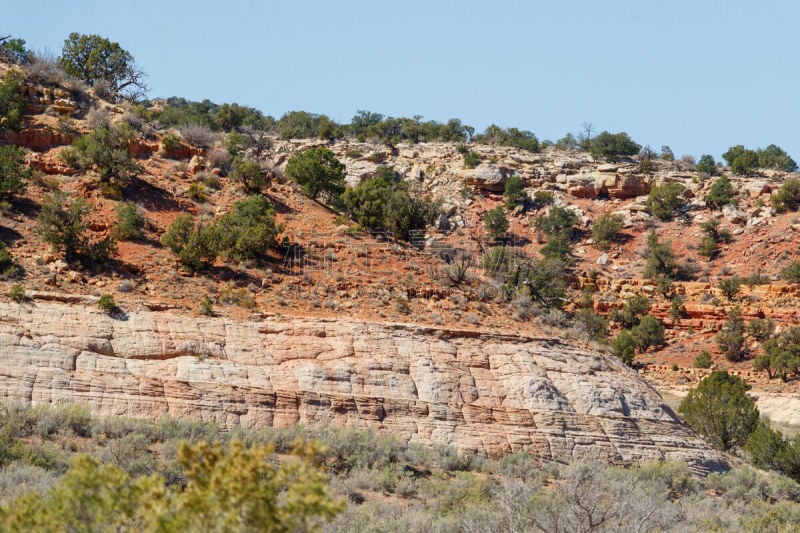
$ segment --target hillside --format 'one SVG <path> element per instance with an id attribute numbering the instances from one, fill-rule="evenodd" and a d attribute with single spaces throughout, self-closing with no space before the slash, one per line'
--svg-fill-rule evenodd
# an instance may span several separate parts
<path id="1" fill-rule="evenodd" d="M 3 281 L 3 294 L 23 290 L 29 301 L 4 303 L 3 332 L 17 359 L 3 369 L 6 396 L 41 402 L 80 399 L 105 414 L 136 414 L 147 401 L 109 385 L 93 396 L 97 367 L 77 368 L 78 363 L 106 356 L 126 380 L 145 359 L 150 374 L 165 371 L 160 358 L 187 357 L 195 361 L 181 380 L 217 380 L 216 370 L 200 363 L 201 357 L 234 358 L 239 354 L 213 352 L 214 339 L 177 342 L 167 332 L 187 321 L 229 331 L 239 327 L 269 333 L 269 323 L 345 324 L 378 331 L 375 346 L 397 345 L 384 356 L 388 362 L 418 353 L 413 348 L 403 349 L 395 333 L 410 334 L 412 344 L 447 337 L 445 354 L 474 339 L 505 339 L 499 348 L 489 343 L 474 350 L 515 351 L 508 346 L 531 343 L 515 364 L 546 368 L 572 353 L 593 358 L 617 378 L 608 395 L 616 405 L 608 408 L 602 382 L 590 379 L 584 397 L 557 390 L 546 395 L 547 410 L 604 415 L 607 408 L 627 419 L 658 420 L 692 434 L 631 371 L 624 368 L 578 318 L 585 288 L 591 290 L 590 310 L 603 316 L 638 295 L 647 297 L 650 313 L 665 325 L 665 344 L 636 350 L 635 369 L 654 384 L 670 390 L 689 388 L 709 371 L 690 368 L 703 349 L 709 350 L 715 368 L 728 368 L 756 385 L 755 395 L 796 393 L 796 384 L 768 378 L 751 365 L 760 348 L 749 336 L 749 353 L 738 362 L 727 361 L 714 341 L 730 310 L 739 305 L 744 320 L 769 319 L 783 330 L 796 322 L 798 286 L 779 280 L 779 273 L 792 262 L 796 213 L 773 210 L 770 198 L 797 174 L 768 170 L 746 177 L 729 174 L 739 204 L 711 211 L 704 199 L 717 179 L 695 171 L 691 162 L 630 157 L 596 161 L 588 152 L 547 147 L 537 152 L 489 143 L 422 142 L 389 144 L 352 138 L 330 140 L 282 139 L 268 131 L 254 134 L 256 147 L 244 148 L 244 155 L 258 162 L 271 181 L 261 192 L 274 208 L 279 234 L 263 257 L 241 260 L 216 259 L 207 268 L 188 270 L 160 240 L 176 218 L 186 212 L 210 225 L 252 192 L 229 174 L 230 159 L 223 134 L 207 132 L 204 139 L 151 123 L 137 106 L 107 101 L 76 85 L 24 82 L 25 111 L 19 132 L 4 130 L 3 142 L 26 148 L 26 163 L 37 172 L 9 202 L 0 224 L 19 273 Z M 348 187 L 355 187 L 388 166 L 415 197 L 429 196 L 440 201 L 440 217 L 405 241 L 387 233 L 365 231 L 330 202 L 311 200 L 287 174 L 288 161 L 312 147 L 327 147 L 345 167 Z M 117 253 L 103 262 L 74 261 L 44 243 L 36 224 L 44 202 L 56 190 L 84 200 L 91 210 L 87 217 L 87 242 L 95 243 L 114 234 L 120 200 L 132 202 L 145 221 L 142 238 L 117 241 Z M 563 268 L 539 281 L 565 280 L 565 293 L 543 306 L 520 282 L 512 293 L 484 258 L 495 250 L 536 261 L 544 244 L 554 240 L 538 221 L 564 207 L 575 217 Z M 124 122 L 135 132 L 125 145 L 137 167 L 129 178 L 105 182 L 97 168 L 73 168 L 64 155 L 79 136 Z M 492 453 L 514 451 L 536 440 L 530 435 L 521 440 L 463 426 L 464 414 L 451 429 L 405 431 L 411 441 L 427 432 L 429 440 Z M 645 276 L 648 233 L 652 230 L 692 268 L 694 281 L 674 280 L 666 289 Z M 537 384 L 517 381 L 512 371 L 499 392 L 477 386 L 477 399 L 487 394 L 488 410 L 511 407 L 513 394 L 536 403 Z M 322 402 L 326 408 L 305 418 L 294 413 L 280 424 L 342 418 L 341 424 L 354 424 L 378 415 L 363 412 L 351 403 L 338 408 L 320 399 L 307 400 L 314 410 Z M 669 221 L 657 220 L 645 202 L 650 191 L 665 184 L 681 184 L 682 206 Z M 716 216 L 731 235 L 711 261 L 700 255 L 701 224 Z M 205 396 L 194 391 L 176 412 L 228 424 L 228 407 L 200 409 Z M 488 363 L 452 372 L 438 386 L 455 396 L 440 403 L 465 402 L 465 380 Z M 594 241 L 591 228 L 605 213 L 618 214 L 623 228 L 607 248 Z M 510 221 L 508 230 L 499 240 L 486 234 L 483 217 L 499 206 Z M 515 207 L 504 207 L 504 185 L 513 177 L 521 178 L 529 202 Z M 142 320 L 148 327 L 130 334 L 148 348 L 117 352 L 118 333 Z M 716 285 L 732 275 L 761 277 L 728 299 Z M 373 369 L 357 366 L 370 355 L 367 349 L 341 380 L 361 383 Z M 117 307 L 109 319 L 89 310 L 101 295 L 111 295 Z M 326 351 L 305 340 L 296 346 L 299 359 L 325 359 Z M 568 461 L 581 455 L 573 449 L 584 436 L 570 436 L 564 451 L 541 457 Z M 326 368 L 320 375 L 308 374 L 326 385 L 340 381 L 336 369 Z M 596 370 L 573 361 L 560 371 L 591 376 Z M 625 455 L 616 443 L 612 463 L 664 452 Z M 26 373 L 25 368 L 61 368 L 42 383 L 39 372 Z M 297 385 L 293 393 L 320 392 L 318 381 Z M 173 412 L 167 392 L 152 416 Z M 241 370 L 222 365 L 221 384 Z M 73 318 L 45 328 L 44 316 Z M 657 428 L 641 437 L 651 440 L 672 430 Z M 406 403 L 420 396 L 420 383 L 414 383 Z M 97 331 L 78 333 L 76 324 L 90 324 Z M 510 423 L 513 432 L 539 422 Z M 628 435 L 616 426 L 609 433 L 624 440 Z M 32 361 L 51 348 L 55 357 Z M 65 346 L 73 351 L 66 360 L 58 358 Z M 231 425 L 243 414 L 232 408 Z M 479 164 L 467 169 L 467 153 Z M 469 438 L 452 436 L 461 431 L 474 432 Z M 561 394 L 571 409 L 556 405 Z M 73 381 L 78 372 L 89 372 L 84 380 Z M 550 362 L 532 362 L 539 352 Z M 275 424 L 270 413 L 259 424 Z M 553 377 L 539 383 L 548 391 Z M 327 326 L 321 327 L 318 337 L 327 338 Z M 611 323 L 611 339 L 621 325 Z M 645 402 L 640 414 L 630 406 Z M 294 398 L 294 410 L 307 401 Z M 191 329 L 177 337 L 198 335 Z M 201 311 L 217 318 L 199 318 Z"/>

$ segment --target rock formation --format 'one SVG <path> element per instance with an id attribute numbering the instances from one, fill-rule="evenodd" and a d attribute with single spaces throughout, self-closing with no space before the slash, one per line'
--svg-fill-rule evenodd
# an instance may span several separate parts
<path id="1" fill-rule="evenodd" d="M 0 303 L 0 346 L 4 346 L 0 371 L 0 396 L 4 401 L 25 400 L 36 404 L 66 402 L 87 403 L 95 414 L 156 418 L 167 415 L 215 421 L 225 427 L 277 427 L 295 424 L 369 428 L 413 442 L 453 445 L 464 451 L 485 452 L 491 456 L 526 449 L 543 461 L 585 459 L 622 463 L 640 459 L 669 458 L 686 460 L 699 471 L 726 468 L 726 461 L 703 442 L 665 406 L 659 395 L 634 372 L 613 359 L 556 340 L 361 321 L 260 316 L 246 322 L 142 310 L 111 317 L 72 298 L 73 304 L 39 299 L 25 304 Z"/>

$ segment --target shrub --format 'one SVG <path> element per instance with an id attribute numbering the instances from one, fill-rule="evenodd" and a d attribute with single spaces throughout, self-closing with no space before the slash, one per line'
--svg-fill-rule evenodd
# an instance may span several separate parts
<path id="1" fill-rule="evenodd" d="M 754 319 L 747 324 L 746 333 L 760 342 L 763 342 L 771 338 L 775 330 L 775 323 L 768 319 Z"/>
<path id="2" fill-rule="evenodd" d="M 726 205 L 730 205 L 735 204 L 736 193 L 731 182 L 726 176 L 722 176 L 713 183 L 704 199 L 707 205 L 711 209 L 720 209 Z"/>
<path id="3" fill-rule="evenodd" d="M 537 218 L 535 222 L 536 227 L 545 233 L 549 238 L 562 237 L 567 240 L 571 240 L 574 236 L 575 231 L 574 226 L 578 220 L 578 216 L 575 211 L 558 206 L 553 206 L 549 211 L 547 215 L 542 215 Z"/>
<path id="4" fill-rule="evenodd" d="M 599 249 L 608 249 L 612 243 L 618 239 L 625 221 L 621 215 L 610 213 L 604 213 L 593 222 L 592 227 L 592 237 Z"/>
<path id="5" fill-rule="evenodd" d="M 746 149 L 741 145 L 737 145 L 729 148 L 723 155 L 723 157 L 731 169 L 733 173 L 737 174 L 746 175 L 751 173 L 759 167 L 758 153 L 753 150 Z"/>
<path id="6" fill-rule="evenodd" d="M 535 209 L 539 209 L 546 206 L 554 204 L 555 199 L 554 194 L 549 191 L 538 190 L 534 192 L 533 199 L 533 205 Z"/>
<path id="7" fill-rule="evenodd" d="M 7 294 L 9 298 L 17 302 L 21 302 L 27 299 L 26 293 L 24 287 L 20 284 L 14 284 L 12 286 Z"/>
<path id="8" fill-rule="evenodd" d="M 124 181 L 142 170 L 140 166 L 135 162 L 128 143 L 135 137 L 135 133 L 129 126 L 121 124 L 108 128 L 100 128 L 77 138 L 73 144 L 74 155 L 64 156 L 73 159 L 70 163 L 74 163 L 78 169 L 92 168 L 99 173 L 101 183 L 107 183 L 112 179 Z"/>
<path id="9" fill-rule="evenodd" d="M 764 354 L 757 359 L 755 365 L 758 369 L 767 370 L 770 378 L 780 376 L 783 381 L 787 381 L 790 374 L 797 378 L 800 372 L 800 327 L 794 326 L 782 331 L 778 336 L 771 336 L 762 343 Z"/>
<path id="10" fill-rule="evenodd" d="M 707 369 L 712 366 L 713 362 L 709 353 L 707 350 L 703 350 L 695 359 L 693 364 L 694 368 Z"/>
<path id="11" fill-rule="evenodd" d="M 6 128 L 16 131 L 20 130 L 26 103 L 24 97 L 21 84 L 23 77 L 22 73 L 15 69 L 9 69 L 0 81 L 0 128 Z"/>
<path id="12" fill-rule="evenodd" d="M 199 303 L 199 310 L 200 314 L 207 316 L 214 316 L 213 303 L 211 299 L 206 295 Z"/>
<path id="13" fill-rule="evenodd" d="M 427 225 L 432 223 L 439 215 L 441 211 L 441 202 L 427 197 L 417 198 L 411 196 L 406 187 L 399 186 L 393 191 L 385 210 L 385 226 L 397 238 L 409 241 L 412 231 L 424 229 Z"/>
<path id="14" fill-rule="evenodd" d="M 783 183 L 779 190 L 772 194 L 771 201 L 773 207 L 780 213 L 797 210 L 800 205 L 800 180 L 794 178 L 790 178 Z"/>
<path id="15" fill-rule="evenodd" d="M 0 146 L 0 199 L 6 199 L 25 188 L 27 180 L 31 177 L 32 171 L 25 162 L 25 152 L 21 147 L 7 145 L 5 146 Z"/>
<path id="16" fill-rule="evenodd" d="M 570 243 L 566 237 L 561 235 L 557 235 L 549 238 L 546 244 L 540 249 L 540 253 L 544 256 L 550 258 L 557 259 L 566 264 L 571 265 L 575 262 L 572 256 L 572 248 Z"/>
<path id="17" fill-rule="evenodd" d="M 117 305 L 112 295 L 108 294 L 102 294 L 97 303 L 99 309 L 107 314 L 111 314 L 117 309 Z"/>
<path id="18" fill-rule="evenodd" d="M 514 175 L 509 177 L 505 184 L 503 193 L 506 206 L 511 209 L 519 205 L 524 205 L 530 200 L 524 189 L 524 181 L 520 176 Z"/>
<path id="19" fill-rule="evenodd" d="M 714 159 L 711 155 L 707 154 L 703 154 L 698 161 L 695 166 L 696 171 L 702 174 L 706 174 L 710 177 L 716 173 L 716 163 Z"/>
<path id="20" fill-rule="evenodd" d="M 726 321 L 723 324 L 722 328 L 715 337 L 716 342 L 720 350 L 730 362 L 738 362 L 745 359 L 748 352 L 744 340 L 745 326 L 740 309 L 737 307 L 729 311 Z"/>
<path id="21" fill-rule="evenodd" d="M 174 134 L 167 134 L 162 137 L 161 142 L 163 149 L 168 156 L 172 156 L 180 149 L 182 145 L 180 137 Z"/>
<path id="22" fill-rule="evenodd" d="M 190 214 L 185 213 L 177 216 L 166 232 L 162 236 L 161 241 L 162 245 L 170 248 L 173 253 L 177 254 L 183 266 L 191 271 L 198 271 L 212 263 L 217 258 L 210 241 L 208 233 L 202 225 L 195 227 L 194 220 Z"/>
<path id="23" fill-rule="evenodd" d="M 189 198 L 197 202 L 206 202 L 208 192 L 206 187 L 203 183 L 199 182 L 194 182 L 189 185 L 186 192 Z"/>
<path id="24" fill-rule="evenodd" d="M 67 261 L 77 259 L 83 262 L 102 262 L 116 253 L 114 239 L 109 237 L 93 243 L 89 239 L 86 234 L 86 223 L 84 219 L 91 209 L 80 199 L 67 202 L 65 194 L 61 192 L 56 192 L 46 196 L 43 200 L 37 223 L 37 229 L 43 240 L 51 245 L 54 251 L 64 252 Z"/>
<path id="25" fill-rule="evenodd" d="M 494 144 L 502 146 L 509 146 L 533 152 L 539 152 L 541 148 L 539 141 L 532 132 L 518 129 L 513 127 L 504 129 L 492 124 L 486 128 L 483 134 L 474 136 L 474 140 L 479 143 Z"/>
<path id="26" fill-rule="evenodd" d="M 742 283 L 742 279 L 737 276 L 733 276 L 731 277 L 722 279 L 719 281 L 717 286 L 723 293 L 729 301 L 732 301 L 738 293 L 741 287 Z"/>
<path id="27" fill-rule="evenodd" d="M 625 328 L 629 329 L 638 325 L 641 319 L 650 309 L 650 303 L 648 297 L 641 295 L 628 298 L 621 309 L 614 309 L 610 314 L 610 318 L 621 325 Z"/>
<path id="28" fill-rule="evenodd" d="M 800 283 L 800 261 L 793 261 L 790 265 L 782 270 L 780 274 L 781 278 L 788 281 L 792 283 Z"/>
<path id="29" fill-rule="evenodd" d="M 94 86 L 101 80 L 107 83 L 110 90 L 114 93 L 123 92 L 132 98 L 144 95 L 147 89 L 144 83 L 144 73 L 136 67 L 133 56 L 127 51 L 121 48 L 119 44 L 97 35 L 85 35 L 78 33 L 71 33 L 64 43 L 60 60 L 60 66 L 67 74 L 84 81 L 90 86 Z"/>
<path id="30" fill-rule="evenodd" d="M 647 238 L 647 249 L 645 253 L 646 262 L 643 274 L 645 278 L 651 279 L 656 281 L 660 284 L 663 280 L 673 280 L 678 281 L 687 280 L 692 278 L 692 274 L 689 268 L 684 264 L 679 263 L 672 250 L 670 241 L 660 242 L 654 230 L 651 230 Z"/>
<path id="31" fill-rule="evenodd" d="M 346 190 L 342 196 L 342 201 L 348 214 L 361 226 L 371 231 L 376 231 L 384 227 L 386 223 L 386 208 L 393 191 L 393 186 L 381 177 L 377 176 L 359 183 L 356 187 Z"/>
<path id="32" fill-rule="evenodd" d="M 644 352 L 651 347 L 657 347 L 663 345 L 665 341 L 664 337 L 665 327 L 659 320 L 649 315 L 644 315 L 641 319 L 638 325 L 631 329 L 631 333 L 639 349 Z"/>
<path id="33" fill-rule="evenodd" d="M 510 227 L 504 211 L 503 207 L 497 207 L 485 213 L 483 220 L 485 230 L 491 238 L 499 238 L 505 235 Z"/>
<path id="34" fill-rule="evenodd" d="M 231 285 L 228 285 L 220 291 L 219 298 L 220 302 L 227 305 L 236 305 L 243 308 L 250 309 L 255 308 L 255 300 L 249 290 L 243 287 L 237 288 Z"/>
<path id="35" fill-rule="evenodd" d="M 683 197 L 685 191 L 685 187 L 679 183 L 671 182 L 653 188 L 650 192 L 646 201 L 646 206 L 652 215 L 661 220 L 668 220 L 672 218 L 678 209 L 684 205 L 685 201 Z"/>
<path id="36" fill-rule="evenodd" d="M 757 151 L 759 168 L 773 169 L 780 170 L 787 172 L 795 172 L 799 169 L 797 163 L 781 148 L 773 144 Z"/>
<path id="37" fill-rule="evenodd" d="M 472 169 L 476 168 L 481 162 L 481 157 L 476 153 L 472 151 L 467 151 L 463 156 L 463 160 L 465 168 Z"/>
<path id="38" fill-rule="evenodd" d="M 632 366 L 634 360 L 637 343 L 630 331 L 623 329 L 612 342 L 612 353 L 620 359 L 626 366 Z"/>
<path id="39" fill-rule="evenodd" d="M 759 413 L 752 399 L 745 394 L 751 388 L 740 378 L 729 374 L 725 371 L 714 371 L 700 382 L 696 388 L 690 390 L 688 394 L 682 401 L 678 409 L 690 426 L 716 448 L 727 451 L 744 445 L 759 422 Z"/>
<path id="40" fill-rule="evenodd" d="M 117 240 L 138 240 L 144 238 L 143 230 L 145 223 L 145 219 L 139 212 L 134 204 L 130 202 L 122 202 L 117 205 L 117 213 L 118 221 L 114 228 L 113 234 Z"/>
<path id="41" fill-rule="evenodd" d="M 270 182 L 269 175 L 257 161 L 243 159 L 236 157 L 233 162 L 230 174 L 231 179 L 242 183 L 246 191 L 252 194 L 259 192 L 265 187 L 269 186 Z"/>
<path id="42" fill-rule="evenodd" d="M 604 158 L 613 159 L 626 156 L 632 156 L 640 152 L 641 146 L 633 141 L 628 134 L 623 132 L 614 134 L 604 131 L 591 140 L 590 153 L 596 159 Z"/>
<path id="43" fill-rule="evenodd" d="M 303 193 L 313 199 L 317 199 L 322 192 L 335 199 L 344 192 L 345 167 L 335 156 L 331 151 L 325 148 L 313 147 L 293 156 L 287 164 L 286 175 L 300 185 Z"/>
<path id="44" fill-rule="evenodd" d="M 275 224 L 275 213 L 271 204 L 261 195 L 254 195 L 245 199 L 235 202 L 232 207 L 231 211 L 221 216 L 210 225 L 205 232 L 209 241 L 208 246 L 212 252 L 221 257 L 241 261 L 260 258 L 265 256 L 269 247 L 275 243 L 276 237 L 281 228 Z"/>
<path id="45" fill-rule="evenodd" d="M 0 277 L 6 278 L 14 276 L 19 271 L 14 263 L 13 257 L 5 242 L 0 241 Z"/>

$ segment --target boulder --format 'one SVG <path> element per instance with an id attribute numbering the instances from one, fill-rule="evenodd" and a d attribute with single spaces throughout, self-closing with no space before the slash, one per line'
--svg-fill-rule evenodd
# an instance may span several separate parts
<path id="1" fill-rule="evenodd" d="M 463 177 L 467 184 L 486 191 L 499 193 L 503 192 L 508 177 L 514 173 L 509 169 L 491 164 L 482 164 L 474 169 L 461 170 L 459 174 Z"/>

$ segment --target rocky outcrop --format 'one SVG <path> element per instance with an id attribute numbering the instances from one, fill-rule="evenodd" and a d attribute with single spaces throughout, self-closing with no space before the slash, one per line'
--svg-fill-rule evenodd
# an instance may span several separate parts
<path id="1" fill-rule="evenodd" d="M 656 458 L 681 458 L 703 470 L 723 468 L 727 464 L 672 413 L 648 384 L 614 359 L 551 340 L 358 321 L 265 317 L 243 322 L 143 310 L 112 318 L 90 307 L 50 301 L 23 304 L 0 303 L 0 345 L 4 346 L 0 371 L 0 398 L 38 403 L 75 402 L 88 404 L 95 414 L 156 418 L 166 414 L 215 421 L 228 428 L 326 424 L 371 429 L 414 442 L 447 444 L 493 456 L 526 448 L 542 461 L 588 459 L 617 463 Z"/>

